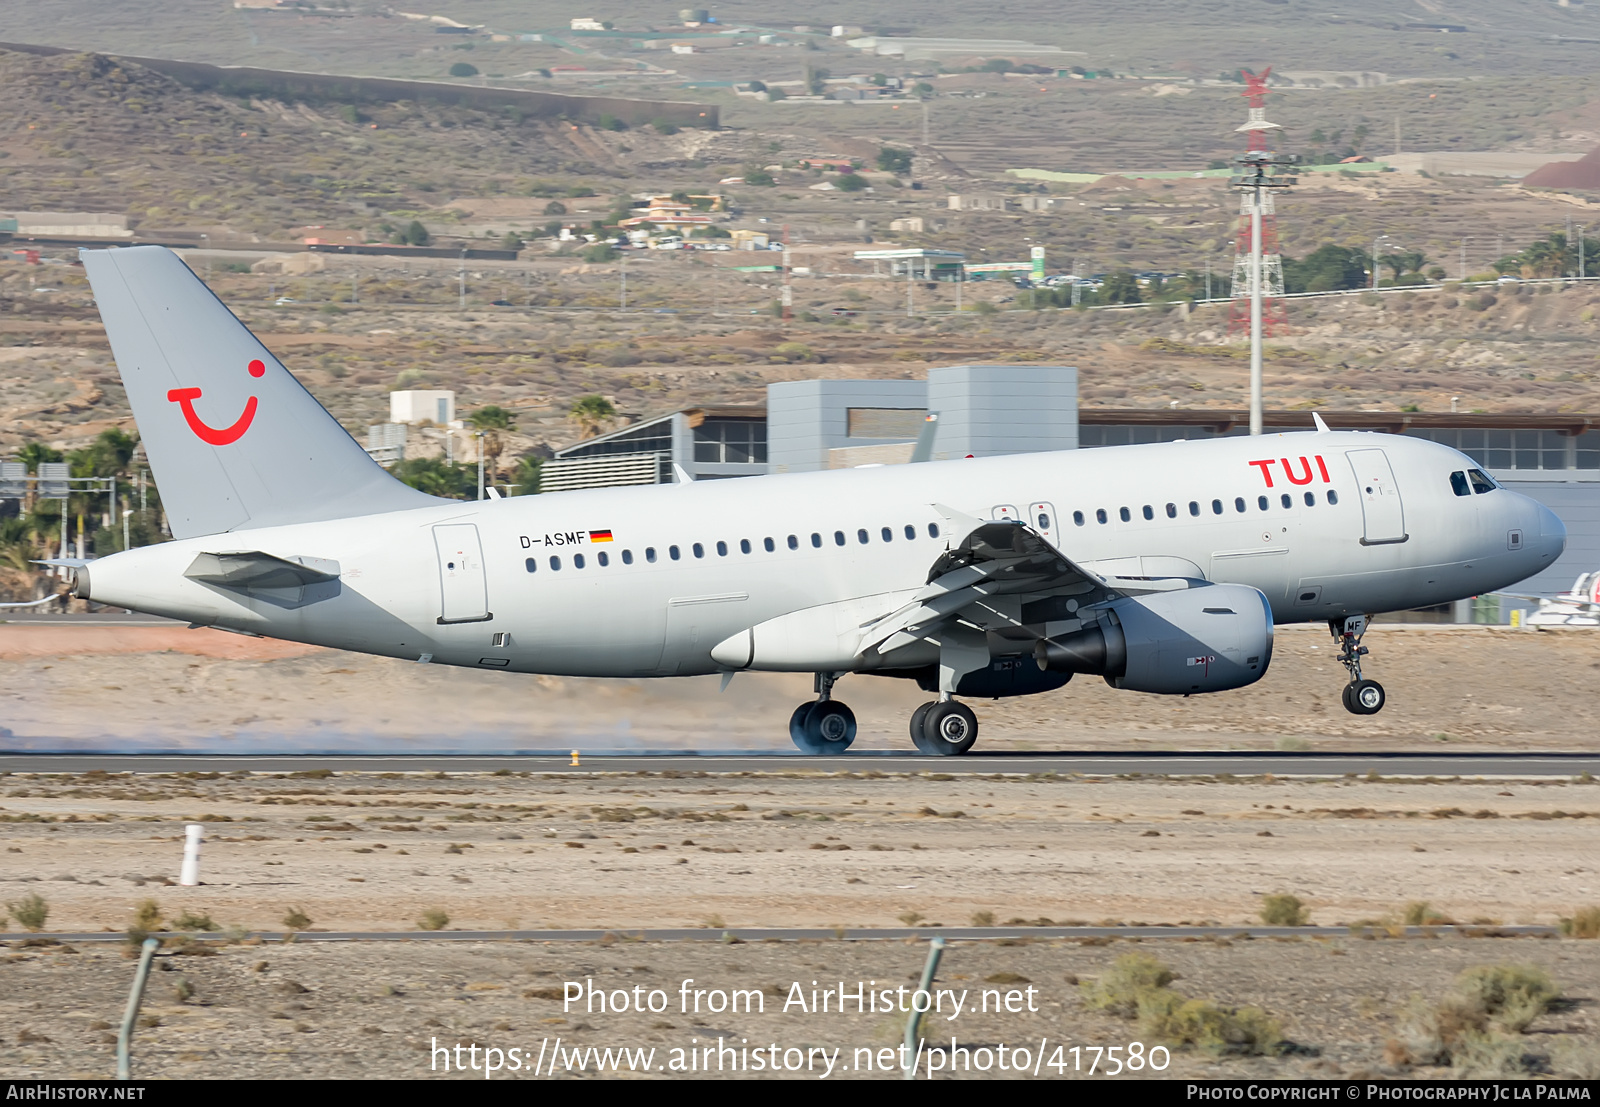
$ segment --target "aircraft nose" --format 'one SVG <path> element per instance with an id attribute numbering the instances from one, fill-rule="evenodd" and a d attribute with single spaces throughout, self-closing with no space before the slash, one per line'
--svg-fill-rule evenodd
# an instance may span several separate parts
<path id="1" fill-rule="evenodd" d="M 1567 530 L 1561 519 L 1549 508 L 1542 504 L 1536 504 L 1539 538 L 1536 548 L 1541 554 L 1546 555 L 1547 562 L 1553 562 L 1564 550 L 1567 538 Z"/>

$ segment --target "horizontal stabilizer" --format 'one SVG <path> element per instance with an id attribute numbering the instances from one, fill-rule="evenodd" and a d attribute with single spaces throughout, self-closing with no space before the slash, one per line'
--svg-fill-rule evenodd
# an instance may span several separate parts
<path id="1" fill-rule="evenodd" d="M 231 589 L 296 588 L 339 580 L 340 568 L 337 561 L 307 557 L 284 558 L 258 551 L 200 553 L 184 574 L 190 579 Z"/>

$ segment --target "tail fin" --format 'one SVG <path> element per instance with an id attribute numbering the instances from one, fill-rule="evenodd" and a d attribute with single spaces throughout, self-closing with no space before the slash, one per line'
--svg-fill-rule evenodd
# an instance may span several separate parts
<path id="1" fill-rule="evenodd" d="M 376 463 L 174 253 L 158 246 L 80 252 L 174 535 L 183 538 L 247 528 L 357 516 L 423 506 L 437 501 L 396 481 Z"/>

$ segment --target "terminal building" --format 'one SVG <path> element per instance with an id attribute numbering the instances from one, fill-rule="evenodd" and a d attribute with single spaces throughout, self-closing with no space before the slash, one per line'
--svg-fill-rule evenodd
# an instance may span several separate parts
<path id="1" fill-rule="evenodd" d="M 1062 365 L 950 366 L 929 371 L 927 380 L 814 380 L 772 384 L 765 406 L 698 408 L 675 412 L 558 451 L 544 469 L 543 491 L 674 481 L 677 469 L 697 480 L 906 462 L 929 412 L 939 413 L 934 459 L 1110 446 L 1248 434 L 1248 412 L 1241 409 L 1102 409 L 1078 407 L 1076 369 Z M 1568 549 L 1553 566 L 1518 587 L 1530 595 L 1552 595 L 1568 589 L 1580 574 L 1600 569 L 1600 415 L 1321 411 L 1329 427 L 1424 437 L 1461 450 L 1506 486 L 1550 506 L 1568 527 Z M 1447 621 L 1505 622 L 1513 610 L 1535 608 L 1533 600 L 1492 596 L 1425 615 Z M 1263 419 L 1267 430 L 1310 430 L 1309 411 L 1267 411 Z"/>

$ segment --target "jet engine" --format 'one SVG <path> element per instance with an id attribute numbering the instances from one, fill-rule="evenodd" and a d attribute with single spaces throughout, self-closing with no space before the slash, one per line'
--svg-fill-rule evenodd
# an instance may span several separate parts
<path id="1" fill-rule="evenodd" d="M 1266 673 L 1271 657 L 1273 634 L 1272 612 L 1265 596 L 1254 587 L 1232 584 L 1203 584 L 1178 590 L 1118 599 L 1100 609 L 1099 619 L 1076 630 L 1039 641 L 1034 657 L 1041 670 L 1100 675 L 1115 688 L 1162 694 L 1188 694 L 1228 690 L 1252 684 Z"/>

